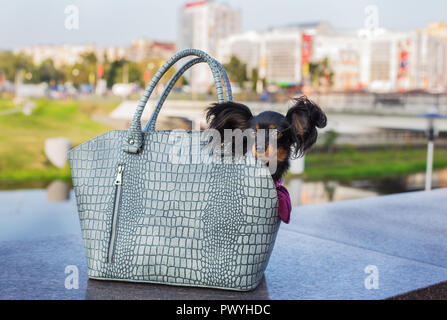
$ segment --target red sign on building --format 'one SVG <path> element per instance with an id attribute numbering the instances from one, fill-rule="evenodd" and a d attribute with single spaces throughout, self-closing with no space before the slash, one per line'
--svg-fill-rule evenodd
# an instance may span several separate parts
<path id="1" fill-rule="evenodd" d="M 408 40 L 405 46 L 401 43 L 399 43 L 398 48 L 398 59 L 399 63 L 398 74 L 398 78 L 406 77 L 408 74 L 409 51 L 406 47 L 409 47 L 410 43 Z"/>
<path id="2" fill-rule="evenodd" d="M 97 67 L 97 76 L 98 78 L 102 78 L 104 74 L 104 68 L 103 64 L 98 64 Z"/>
<path id="3" fill-rule="evenodd" d="M 304 33 L 302 35 L 301 56 L 302 74 L 304 75 L 308 75 L 309 73 L 309 64 L 312 54 L 312 36 Z"/>
<path id="4" fill-rule="evenodd" d="M 312 55 L 312 36 L 304 33 L 302 35 L 302 39 L 301 58 L 302 64 L 309 63 Z"/>
<path id="5" fill-rule="evenodd" d="M 197 1 L 193 2 L 187 3 L 186 2 L 185 7 L 192 7 L 202 5 L 206 3 L 206 1 Z"/>

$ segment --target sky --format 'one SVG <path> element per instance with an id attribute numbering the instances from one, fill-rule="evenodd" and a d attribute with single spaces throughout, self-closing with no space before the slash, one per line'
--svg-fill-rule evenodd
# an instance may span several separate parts
<path id="1" fill-rule="evenodd" d="M 0 49 L 14 49 L 33 44 L 85 44 L 92 43 L 99 46 L 126 46 L 139 37 L 163 41 L 176 41 L 179 9 L 188 1 L 182 0 L 24 0 L 0 0 Z M 442 0 L 308 0 L 218 0 L 242 11 L 242 31 L 253 30 L 264 30 L 270 27 L 298 23 L 320 21 L 329 22 L 335 29 L 354 29 L 364 27 L 364 12 L 366 5 L 377 5 L 379 10 L 379 27 L 397 30 L 410 30 L 424 26 L 431 21 L 440 21 L 447 22 L 447 1 Z M 74 5 L 79 8 L 79 30 L 68 30 L 64 27 L 67 15 L 64 11 L 68 5 Z"/>

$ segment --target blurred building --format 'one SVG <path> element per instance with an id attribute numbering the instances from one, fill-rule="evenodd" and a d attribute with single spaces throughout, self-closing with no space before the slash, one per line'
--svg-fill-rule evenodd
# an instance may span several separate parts
<path id="1" fill-rule="evenodd" d="M 21 52 L 31 57 L 34 63 L 38 65 L 47 59 L 52 59 L 56 67 L 64 65 L 71 65 L 81 61 L 82 54 L 93 51 L 100 62 L 107 56 L 108 61 L 115 61 L 125 58 L 129 60 L 138 62 L 144 60 L 152 58 L 162 58 L 167 59 L 175 53 L 175 43 L 171 42 L 160 42 L 142 38 L 137 40 L 129 46 L 125 47 L 98 47 L 92 44 L 86 45 L 39 45 L 27 46 L 15 52 Z"/>
<path id="2" fill-rule="evenodd" d="M 445 23 L 437 22 L 431 22 L 433 23 L 429 23 L 427 27 L 416 30 L 418 33 L 425 34 L 441 38 L 447 46 L 447 26 Z M 444 80 L 446 87 L 447 85 L 447 49 L 446 51 L 445 59 Z"/>
<path id="3" fill-rule="evenodd" d="M 260 68 L 260 75 L 265 77 L 269 83 L 277 83 L 281 85 L 296 85 L 300 84 L 302 79 L 301 66 L 301 35 L 300 31 L 294 28 L 289 29 L 282 29 L 269 31 L 263 34 L 263 44 L 261 53 Z"/>
<path id="4" fill-rule="evenodd" d="M 160 58 L 169 59 L 175 52 L 175 43 L 169 42 L 162 42 L 149 40 L 144 38 L 139 38 L 131 45 L 125 48 L 125 56 L 128 60 L 137 62 L 145 60 L 152 58 Z"/>
<path id="5" fill-rule="evenodd" d="M 124 57 L 125 53 L 125 48 L 113 47 L 101 48 L 90 44 L 88 45 L 38 45 L 26 46 L 23 48 L 15 51 L 15 53 L 21 52 L 31 57 L 34 63 L 37 65 L 48 59 L 52 59 L 56 67 L 59 67 L 63 65 L 71 65 L 81 61 L 82 54 L 88 52 L 94 52 L 98 59 L 102 59 L 105 54 L 110 61 L 118 60 Z"/>
<path id="6" fill-rule="evenodd" d="M 227 63 L 233 55 L 237 57 L 247 66 L 249 76 L 252 69 L 259 69 L 259 78 L 264 79 L 270 84 L 278 84 L 288 86 L 298 85 L 303 83 L 304 77 L 308 71 L 308 65 L 310 57 L 312 53 L 312 39 L 317 34 L 330 34 L 332 31 L 330 25 L 324 22 L 318 22 L 314 23 L 310 23 L 291 25 L 284 27 L 274 28 L 261 32 L 250 31 L 245 33 L 237 34 L 221 39 L 218 44 L 217 51 L 217 58 L 223 63 Z"/>
<path id="7" fill-rule="evenodd" d="M 363 79 L 371 91 L 381 91 L 388 92 L 416 90 L 441 91 L 445 86 L 445 55 L 446 49 L 444 41 L 440 38 L 416 32 L 404 32 L 386 31 L 375 37 L 368 37 L 364 38 L 365 44 L 361 53 L 365 62 L 362 66 Z"/>
<path id="8" fill-rule="evenodd" d="M 333 90 L 354 90 L 366 88 L 372 91 L 385 92 L 416 90 L 429 90 L 433 91 L 442 90 L 445 84 L 445 46 L 439 38 L 415 32 L 400 32 L 385 30 L 375 34 L 368 34 L 363 30 L 359 30 L 355 33 L 351 32 L 338 33 L 333 35 L 317 35 L 313 44 L 314 52 L 312 59 L 317 60 L 328 58 L 334 74 L 334 81 Z"/>
<path id="9" fill-rule="evenodd" d="M 45 60 L 52 59 L 56 67 L 60 67 L 62 65 L 66 65 L 73 64 L 79 61 L 81 54 L 88 51 L 93 51 L 94 47 L 89 45 L 87 46 L 80 46 L 58 45 L 34 45 L 30 46 L 27 46 L 20 50 L 17 50 L 31 57 L 34 63 L 37 65 L 41 64 Z"/>
<path id="10" fill-rule="evenodd" d="M 239 10 L 235 10 L 226 4 L 213 1 L 198 1 L 185 4 L 180 10 L 179 18 L 177 46 L 179 50 L 187 48 L 194 48 L 203 50 L 214 56 L 216 53 L 217 43 L 220 39 L 233 34 L 239 33 L 241 26 L 241 16 Z M 207 66 L 200 65 L 194 67 L 186 76 L 190 81 L 193 92 L 205 91 L 212 82 L 212 77 Z"/>
<path id="11" fill-rule="evenodd" d="M 354 90 L 366 88 L 372 91 L 383 92 L 390 92 L 416 90 L 438 91 L 443 89 L 445 85 L 445 57 L 446 47 L 441 39 L 429 35 L 416 32 L 399 32 L 382 29 L 374 34 L 368 33 L 363 29 L 356 32 L 346 32 L 329 35 L 317 34 L 313 45 L 312 60 L 316 61 L 325 58 L 329 59 L 331 67 L 334 72 L 334 79 L 333 90 Z"/>
<path id="12" fill-rule="evenodd" d="M 247 65 L 248 74 L 250 74 L 252 69 L 259 69 L 261 56 L 261 48 L 264 44 L 264 41 L 262 33 L 254 31 L 251 31 L 237 34 L 219 40 L 216 51 L 216 58 L 222 63 L 228 63 L 233 55 L 237 57 Z"/>
<path id="13" fill-rule="evenodd" d="M 313 40 L 313 48 L 312 61 L 321 61 L 327 58 L 329 61 L 330 67 L 334 73 L 333 80 L 333 90 L 354 90 L 363 88 L 368 83 L 367 79 L 362 78 L 364 75 L 362 71 L 368 69 L 364 54 L 365 50 L 364 46 L 366 45 L 364 41 L 356 36 L 351 34 L 316 34 Z"/>
<path id="14" fill-rule="evenodd" d="M 310 63 L 320 62 L 326 58 L 329 62 L 329 68 L 333 73 L 332 90 L 345 91 L 366 89 L 379 92 L 390 92 L 414 90 L 441 91 L 446 87 L 446 39 L 431 35 L 427 32 L 399 32 L 381 29 L 369 34 L 366 30 L 336 32 L 325 23 L 312 23 L 272 29 L 264 32 L 249 32 L 233 35 L 219 41 L 217 58 L 225 64 L 234 55 L 247 65 L 248 69 L 258 68 L 260 78 L 265 78 L 267 82 L 283 85 L 310 84 Z"/>
<path id="15" fill-rule="evenodd" d="M 109 61 L 116 61 L 121 59 L 125 57 L 125 49 L 121 47 L 109 47 L 105 48 L 96 48 L 94 51 L 100 62 L 106 56 Z"/>

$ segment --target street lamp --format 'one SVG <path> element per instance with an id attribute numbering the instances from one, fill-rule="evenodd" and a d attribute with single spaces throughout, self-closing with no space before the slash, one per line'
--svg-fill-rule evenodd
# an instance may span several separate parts
<path id="1" fill-rule="evenodd" d="M 435 126 L 435 118 L 444 118 L 445 116 L 439 113 L 435 107 L 427 113 L 420 115 L 428 120 L 428 124 L 426 134 L 428 139 L 427 152 L 426 172 L 425 183 L 425 191 L 431 191 L 432 177 L 433 160 L 434 146 L 434 139 L 438 136 L 438 132 Z"/>

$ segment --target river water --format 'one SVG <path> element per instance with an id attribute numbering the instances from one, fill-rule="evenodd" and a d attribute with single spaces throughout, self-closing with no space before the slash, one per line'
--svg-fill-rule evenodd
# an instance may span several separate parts
<path id="1" fill-rule="evenodd" d="M 291 195 L 292 205 L 295 206 L 315 204 L 354 199 L 390 194 L 406 192 L 424 190 L 425 182 L 425 173 L 417 173 L 408 175 L 394 177 L 345 181 L 329 180 L 331 181 L 306 181 L 300 178 L 288 179 L 285 183 Z M 438 188 L 447 187 L 447 168 L 442 170 L 433 171 L 432 188 Z"/>

